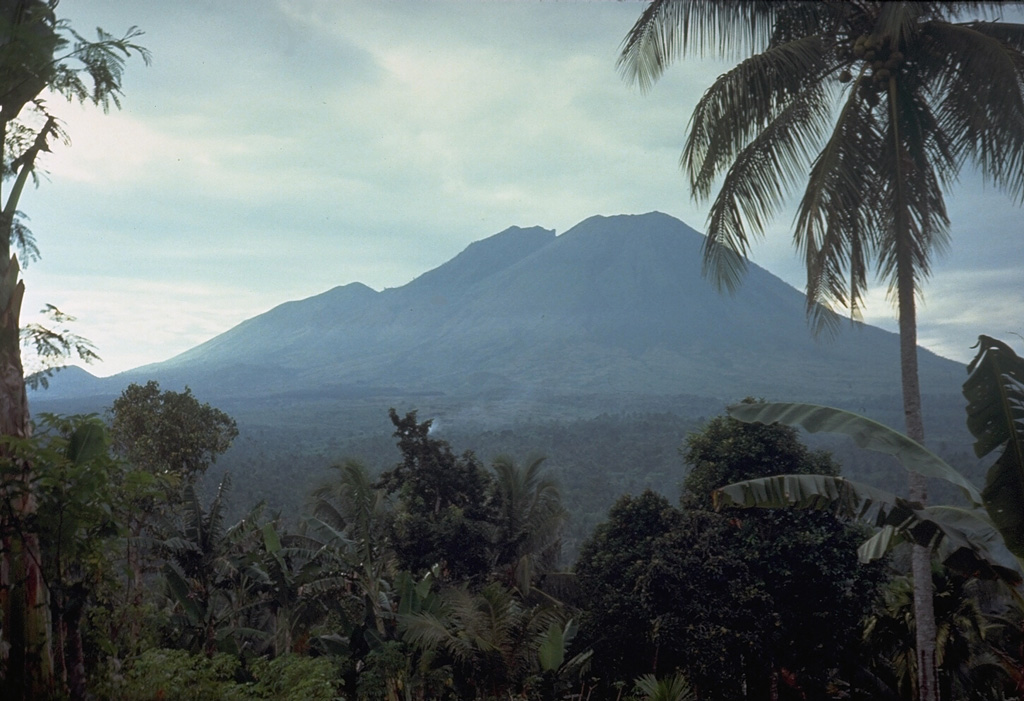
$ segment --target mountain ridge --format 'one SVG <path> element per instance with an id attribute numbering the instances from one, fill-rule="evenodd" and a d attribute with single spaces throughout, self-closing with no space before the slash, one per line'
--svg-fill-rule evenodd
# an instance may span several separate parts
<path id="1" fill-rule="evenodd" d="M 376 291 L 358 282 L 336 287 L 306 299 L 286 302 L 172 358 L 89 383 L 79 380 L 63 389 L 59 374 L 49 395 L 33 394 L 33 402 L 116 394 L 129 383 L 156 379 L 169 389 L 189 385 L 209 402 L 268 402 L 273 396 L 364 397 L 432 396 L 471 402 L 481 391 L 493 399 L 542 402 L 547 398 L 600 397 L 633 402 L 682 394 L 731 400 L 750 395 L 828 403 L 855 402 L 899 394 L 898 339 L 894 334 L 856 322 L 845 322 L 836 342 L 814 339 L 806 321 L 804 294 L 753 263 L 735 295 L 719 294 L 700 274 L 703 235 L 667 214 L 653 213 L 589 217 L 561 234 L 541 227 L 512 227 L 473 243 L 450 260 L 399 287 Z M 921 348 L 921 378 L 926 391 L 947 396 L 959 390 L 963 367 Z"/>

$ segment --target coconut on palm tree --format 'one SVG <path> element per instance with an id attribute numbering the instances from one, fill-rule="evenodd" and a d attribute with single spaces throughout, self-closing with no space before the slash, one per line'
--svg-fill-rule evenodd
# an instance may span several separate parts
<path id="1" fill-rule="evenodd" d="M 680 164 L 698 201 L 713 199 L 707 223 L 703 269 L 724 289 L 738 286 L 752 237 L 759 237 L 799 183 L 804 187 L 796 212 L 794 239 L 806 262 L 808 313 L 817 324 L 834 325 L 836 309 L 859 313 L 872 266 L 887 284 L 899 314 L 903 403 L 907 435 L 920 442 L 924 437 L 917 366 L 916 296 L 950 233 L 944 195 L 966 165 L 976 168 L 986 180 L 1016 198 L 1024 198 L 1024 25 L 996 21 L 1004 2 L 834 2 L 830 3 L 691 0 L 653 0 L 625 39 L 619 63 L 626 78 L 647 90 L 671 62 L 686 55 L 715 54 L 743 58 L 736 67 L 720 76 L 700 99 L 692 116 Z M 913 562 L 919 699 L 938 699 L 935 671 L 935 635 L 928 550 L 916 548 Z M 913 475 L 910 482 L 911 499 L 925 502 L 924 477 Z"/>

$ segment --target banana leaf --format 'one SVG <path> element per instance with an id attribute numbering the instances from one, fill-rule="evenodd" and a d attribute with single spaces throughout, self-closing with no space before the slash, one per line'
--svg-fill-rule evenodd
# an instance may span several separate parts
<path id="1" fill-rule="evenodd" d="M 1020 557 L 1024 557 L 1024 359 L 1017 356 L 1007 344 L 986 336 L 981 336 L 977 345 L 978 353 L 968 367 L 969 376 L 962 389 L 967 401 L 967 426 L 975 438 L 974 450 L 978 457 L 984 457 L 1002 447 L 1002 454 L 988 471 L 982 495 L 983 502 L 993 522 L 1002 534 L 1008 548 Z"/>
<path id="2" fill-rule="evenodd" d="M 877 559 L 899 542 L 913 542 L 931 548 L 945 565 L 971 576 L 1002 580 L 1014 585 L 1024 581 L 1024 572 L 1019 561 L 1006 547 L 999 533 L 983 510 L 940 506 L 926 508 L 885 491 L 838 477 L 819 475 L 779 475 L 735 483 L 714 492 L 715 509 L 730 507 L 793 508 L 827 511 L 841 518 L 858 520 L 881 529 L 857 549 L 862 563 Z"/>
<path id="3" fill-rule="evenodd" d="M 727 407 L 729 415 L 738 420 L 749 423 L 780 423 L 791 426 L 798 426 L 812 433 L 836 433 L 849 436 L 862 448 L 894 456 L 907 470 L 948 481 L 958 486 L 973 504 L 982 505 L 982 495 L 970 481 L 936 455 L 920 444 L 899 432 L 880 423 L 854 413 L 830 407 L 798 403 L 743 403 Z"/>
<path id="4" fill-rule="evenodd" d="M 541 638 L 538 650 L 538 656 L 542 671 L 554 671 L 563 665 L 566 645 L 565 636 L 566 632 L 557 621 L 552 621 L 545 635 Z"/>

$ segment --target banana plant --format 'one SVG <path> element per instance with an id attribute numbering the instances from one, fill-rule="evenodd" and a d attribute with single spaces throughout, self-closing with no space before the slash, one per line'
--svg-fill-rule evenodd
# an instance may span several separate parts
<path id="1" fill-rule="evenodd" d="M 1015 585 L 1024 580 L 1024 426 L 1024 361 L 1006 344 L 986 336 L 980 336 L 977 355 L 968 367 L 969 376 L 964 385 L 968 428 L 976 438 L 975 453 L 981 458 L 1002 447 L 1003 453 L 988 472 L 985 487 L 980 491 L 966 478 L 921 444 L 879 423 L 844 410 L 808 404 L 785 403 L 739 404 L 728 407 L 729 414 L 742 422 L 781 423 L 814 432 L 846 434 L 864 448 L 894 456 L 908 470 L 949 481 L 961 489 L 971 504 L 966 508 L 948 505 L 927 507 L 881 490 L 836 477 L 813 475 L 783 475 L 735 483 L 719 489 L 714 496 L 716 507 L 782 507 L 830 510 L 843 517 L 859 519 L 881 528 L 858 550 L 862 561 L 877 558 L 898 542 L 910 541 L 932 548 L 944 563 L 968 574 L 1001 579 Z"/>

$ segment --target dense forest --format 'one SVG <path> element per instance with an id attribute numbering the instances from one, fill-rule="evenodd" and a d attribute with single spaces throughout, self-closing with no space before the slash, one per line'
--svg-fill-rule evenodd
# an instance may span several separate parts
<path id="1" fill-rule="evenodd" d="M 580 453 L 582 467 L 603 451 L 634 455 L 632 489 L 620 491 L 586 528 L 572 509 L 602 501 L 625 477 L 589 471 L 593 491 L 570 501 L 563 479 L 539 453 L 523 456 L 500 453 L 512 431 L 480 436 L 496 454 L 485 463 L 471 449 L 458 452 L 425 419 L 391 410 L 385 470 L 372 470 L 358 459 L 338 459 L 308 491 L 302 509 L 288 514 L 245 500 L 240 477 L 224 474 L 207 497 L 198 488 L 238 433 L 232 417 L 184 392 L 163 391 L 153 382 L 128 387 L 105 417 L 42 417 L 36 436 L 18 449 L 41 470 L 34 492 L 43 518 L 9 520 L 7 527 L 38 532 L 56 639 L 56 669 L 72 699 L 339 699 L 908 698 L 913 691 L 913 621 L 903 545 L 866 564 L 856 552 L 871 531 L 858 520 L 816 511 L 714 509 L 712 495 L 728 483 L 775 475 L 839 475 L 844 469 L 830 452 L 806 448 L 795 429 L 718 416 L 685 426 L 674 415 L 600 416 L 567 432 L 563 425 L 531 432 L 540 448 Z M 1017 693 L 1024 614 L 1014 590 L 936 561 L 937 615 L 943 630 L 940 678 L 949 698 L 1005 699 Z M 627 420 L 675 446 L 668 456 L 642 446 L 658 444 L 617 430 Z M 585 439 L 614 434 L 619 444 Z"/>
<path id="2" fill-rule="evenodd" d="M 569 416 L 512 421 L 498 428 L 482 420 L 451 421 L 444 412 L 418 412 L 422 420 L 432 419 L 432 437 L 445 439 L 458 452 L 471 451 L 486 464 L 505 454 L 527 459 L 544 458 L 545 471 L 559 483 L 568 516 L 563 532 L 563 557 L 566 564 L 573 560 L 581 542 L 606 515 L 613 503 L 624 494 L 637 495 L 648 489 L 667 495 L 677 495 L 689 468 L 679 453 L 687 436 L 726 408 L 707 399 L 700 406 L 683 406 L 675 411 L 636 410 L 618 413 L 599 413 L 588 418 Z M 338 429 L 329 435 L 310 434 L 298 426 L 286 429 L 303 440 L 290 440 L 281 429 L 239 424 L 240 436 L 202 479 L 200 493 L 212 499 L 222 476 L 231 473 L 233 498 L 228 512 L 231 518 L 241 518 L 244 505 L 262 500 L 288 520 L 303 512 L 309 492 L 331 474 L 331 466 L 345 459 L 359 459 L 374 476 L 389 468 L 398 458 L 385 406 L 374 410 L 351 411 L 338 415 Z M 847 438 L 811 435 L 804 438 L 812 448 L 829 450 L 843 466 L 843 473 L 852 479 L 896 492 L 906 491 L 903 473 L 893 459 L 863 451 Z M 929 447 L 977 484 L 982 482 L 990 460 L 980 460 L 967 449 L 970 440 L 961 413 L 956 424 L 935 425 Z M 939 503 L 954 503 L 962 498 L 949 484 L 934 479 L 930 487 Z"/>

